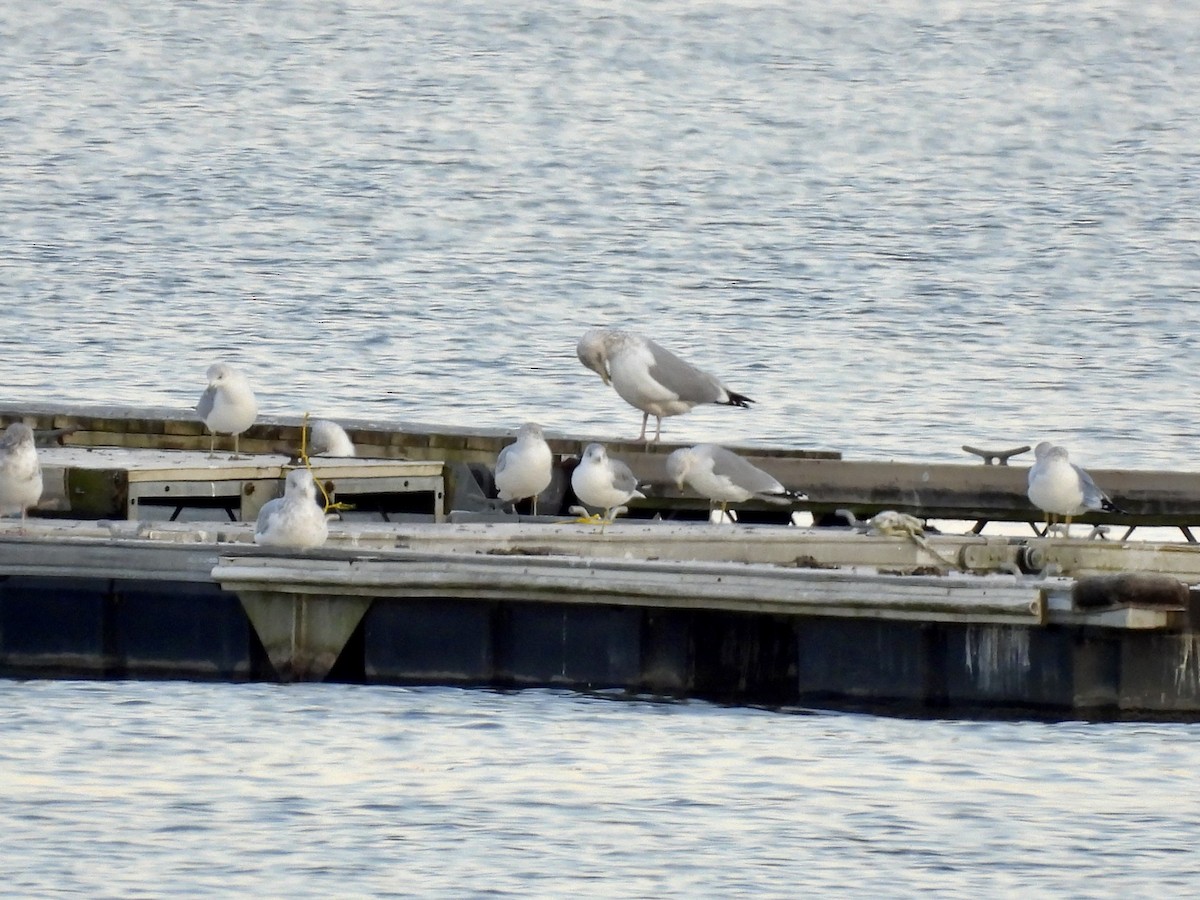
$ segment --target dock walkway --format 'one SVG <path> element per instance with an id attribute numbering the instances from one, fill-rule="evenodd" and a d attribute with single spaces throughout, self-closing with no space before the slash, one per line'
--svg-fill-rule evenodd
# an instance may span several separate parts
<path id="1" fill-rule="evenodd" d="M 1040 522 L 1043 517 L 1025 496 L 1027 465 L 1019 455 L 1007 465 L 986 465 L 964 452 L 963 464 L 848 460 L 834 450 L 749 447 L 735 448 L 754 463 L 772 473 L 789 489 L 806 492 L 809 499 L 792 507 L 822 522 L 846 509 L 862 520 L 889 509 L 926 519 L 967 521 L 982 529 L 989 522 Z M 362 458 L 421 461 L 443 464 L 447 509 L 485 508 L 490 486 L 487 475 L 501 448 L 515 439 L 512 431 L 476 430 L 407 422 L 343 421 Z M 208 449 L 208 437 L 191 412 L 163 409 L 35 407 L 0 404 L 0 423 L 22 419 L 42 433 L 58 432 L 65 446 L 201 451 Z M 1117 501 L 1123 513 L 1093 513 L 1078 519 L 1082 523 L 1114 526 L 1126 538 L 1138 527 L 1171 527 L 1192 541 L 1192 528 L 1200 525 L 1200 472 L 1094 469 L 1090 473 Z M 706 501 L 675 489 L 665 474 L 665 458 L 678 444 L 647 445 L 628 441 L 605 441 L 611 454 L 627 462 L 649 487 L 647 499 L 631 504 L 631 516 L 698 517 L 707 509 Z M 240 439 L 243 452 L 292 456 L 300 446 L 301 417 L 264 417 Z M 560 462 L 556 481 L 538 509 L 562 514 L 573 501 L 566 488 L 570 469 L 592 436 L 550 436 L 548 440 Z M 741 505 L 744 521 L 783 522 L 790 513 L 768 503 Z"/>

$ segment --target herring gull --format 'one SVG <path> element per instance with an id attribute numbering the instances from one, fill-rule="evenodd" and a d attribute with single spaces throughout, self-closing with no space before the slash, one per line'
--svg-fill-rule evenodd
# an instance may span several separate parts
<path id="1" fill-rule="evenodd" d="M 660 440 L 662 418 L 688 412 L 697 405 L 711 403 L 748 408 L 753 401 L 744 395 L 729 390 L 715 377 L 693 366 L 651 340 L 623 330 L 595 328 L 587 331 L 577 345 L 577 355 L 583 365 L 600 375 L 605 384 L 611 384 L 620 397 L 643 413 L 642 428 L 637 440 L 644 440 L 649 416 L 654 415 L 657 421 L 654 441 Z"/>
<path id="2" fill-rule="evenodd" d="M 239 436 L 253 424 L 257 416 L 257 405 L 255 397 L 247 379 L 237 370 L 225 363 L 216 363 L 209 367 L 206 374 L 208 386 L 201 395 L 196 408 L 197 413 L 210 433 L 210 459 L 215 456 L 215 441 L 217 434 L 229 434 L 233 436 L 234 448 L 232 459 L 238 459 Z"/>
<path id="3" fill-rule="evenodd" d="M 309 455 L 316 456 L 321 455 L 331 457 L 356 457 L 355 447 L 344 429 L 333 421 L 322 419 L 311 421 L 310 430 Z"/>
<path id="4" fill-rule="evenodd" d="M 16 422 L 9 425 L 0 438 L 0 516 L 18 514 L 24 520 L 27 516 L 27 510 L 37 505 L 43 490 L 43 481 L 32 429 L 23 423 Z"/>
<path id="5" fill-rule="evenodd" d="M 1047 531 L 1058 515 L 1064 517 L 1068 537 L 1072 517 L 1091 511 L 1122 512 L 1095 483 L 1087 472 L 1071 462 L 1066 448 L 1042 441 L 1035 448 L 1035 464 L 1029 469 L 1027 496 L 1034 505 L 1047 514 Z"/>
<path id="6" fill-rule="evenodd" d="M 712 502 L 719 503 L 723 518 L 729 503 L 740 503 L 754 498 L 784 505 L 808 497 L 804 494 L 788 490 L 774 477 L 725 447 L 709 443 L 677 449 L 668 456 L 666 463 L 667 472 L 681 490 L 685 484 Z"/>
<path id="7" fill-rule="evenodd" d="M 285 482 L 284 496 L 269 501 L 263 505 L 257 517 L 254 539 L 257 544 L 300 550 L 307 550 L 322 546 L 328 534 L 328 525 L 324 509 L 316 500 L 316 488 L 312 472 L 306 468 L 298 468 L 289 472 Z"/>
<path id="8" fill-rule="evenodd" d="M 603 521 L 611 522 L 621 510 L 622 505 L 632 499 L 646 497 L 638 489 L 638 480 L 630 468 L 619 460 L 609 458 L 605 447 L 598 443 L 591 443 L 585 449 L 582 460 L 572 473 L 571 482 L 575 494 L 581 502 L 590 507 L 604 510 Z"/>
<path id="9" fill-rule="evenodd" d="M 499 453 L 495 468 L 494 477 L 499 499 L 514 502 L 531 497 L 531 514 L 537 515 L 537 496 L 548 487 L 552 479 L 553 455 L 544 437 L 543 430 L 538 424 L 530 422 L 519 427 L 516 443 L 505 446 Z"/>

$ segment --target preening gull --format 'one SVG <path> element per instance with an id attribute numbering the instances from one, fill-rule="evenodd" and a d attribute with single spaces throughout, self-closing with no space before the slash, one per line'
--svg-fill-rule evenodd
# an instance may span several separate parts
<path id="1" fill-rule="evenodd" d="M 712 403 L 747 408 L 754 401 L 743 395 L 729 390 L 715 377 L 693 366 L 651 340 L 623 330 L 595 328 L 587 331 L 577 344 L 577 356 L 585 366 L 600 375 L 605 384 L 610 384 L 625 401 L 643 412 L 642 428 L 637 440 L 644 440 L 649 416 L 654 415 L 657 421 L 654 441 L 660 440 L 662 418 L 689 412 L 695 405 Z"/>
<path id="2" fill-rule="evenodd" d="M 604 446 L 592 442 L 586 447 L 581 461 L 572 474 L 571 482 L 575 495 L 587 506 L 604 510 L 603 520 L 610 523 L 621 510 L 622 505 L 635 498 L 644 498 L 644 494 L 638 490 L 638 480 L 630 468 L 620 460 L 610 459 Z"/>
<path id="3" fill-rule="evenodd" d="M 286 478 L 284 495 L 263 505 L 257 518 L 254 540 L 257 544 L 301 550 L 308 550 L 321 546 L 328 536 L 328 525 L 323 506 L 316 499 L 316 487 L 312 473 L 306 467 L 291 470 Z"/>
<path id="4" fill-rule="evenodd" d="M 1064 516 L 1067 535 L 1068 535 L 1072 517 L 1091 511 L 1117 512 L 1121 511 L 1082 468 L 1070 462 L 1067 449 L 1044 440 L 1035 447 L 1035 462 L 1028 472 L 1028 499 L 1046 514 L 1048 531 L 1057 516 Z"/>
<path id="5" fill-rule="evenodd" d="M 777 479 L 726 448 L 715 444 L 707 443 L 688 448 L 677 449 L 668 456 L 666 463 L 667 472 L 681 490 L 686 484 L 697 493 L 720 505 L 722 516 L 726 513 L 728 504 L 744 502 L 753 498 L 781 504 L 807 499 L 805 494 L 787 490 Z"/>
<path id="6" fill-rule="evenodd" d="M 537 515 L 537 497 L 551 483 L 553 467 L 553 455 L 544 437 L 543 430 L 537 423 L 524 423 L 519 429 L 516 442 L 504 447 L 498 455 L 494 475 L 499 499 L 514 502 L 531 497 L 531 513 Z"/>
<path id="7" fill-rule="evenodd" d="M 234 368 L 224 363 L 215 363 L 207 371 L 208 386 L 202 394 L 197 405 L 197 412 L 210 433 L 210 459 L 215 455 L 215 439 L 217 434 L 231 434 L 234 440 L 234 459 L 238 458 L 239 436 L 253 424 L 257 416 L 257 403 L 253 392 L 246 378 Z"/>
<path id="8" fill-rule="evenodd" d="M 344 429 L 336 423 L 329 420 L 319 419 L 311 422 L 309 441 L 309 455 L 313 456 L 344 457 L 356 457 L 355 447 Z"/>
<path id="9" fill-rule="evenodd" d="M 0 516 L 18 514 L 24 520 L 27 516 L 27 510 L 37 505 L 43 491 L 43 481 L 32 429 L 26 425 L 18 422 L 10 424 L 0 437 Z"/>

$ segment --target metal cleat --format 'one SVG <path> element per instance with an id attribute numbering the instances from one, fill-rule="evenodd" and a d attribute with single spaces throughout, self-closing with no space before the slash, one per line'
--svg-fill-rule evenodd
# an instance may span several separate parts
<path id="1" fill-rule="evenodd" d="M 1007 466 L 1009 458 L 1028 452 L 1031 448 L 1030 444 L 1006 450 L 987 450 L 967 445 L 962 445 L 962 449 L 967 452 L 981 457 L 985 465 L 997 464 L 1001 466 Z"/>

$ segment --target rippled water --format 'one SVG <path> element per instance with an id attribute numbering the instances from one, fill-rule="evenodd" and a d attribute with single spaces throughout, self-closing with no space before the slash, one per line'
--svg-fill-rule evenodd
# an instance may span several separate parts
<path id="1" fill-rule="evenodd" d="M 707 409 L 667 423 L 667 438 L 783 443 L 878 457 L 960 459 L 962 442 L 1005 446 L 1052 436 L 1088 465 L 1193 467 L 1200 261 L 1200 19 L 1169 3 L 800 2 L 193 2 L 53 3 L 16 0 L 0 5 L 0 243 L 0 363 L 6 399 L 192 407 L 214 358 L 235 359 L 251 372 L 265 411 L 512 427 L 532 417 L 554 430 L 631 437 L 639 418 L 574 360 L 573 344 L 587 325 L 624 323 L 647 331 L 760 401 L 753 411 Z M 636 896 L 1171 895 L 1196 891 L 1197 737 L 1193 726 L 922 722 L 606 700 L 575 695 L 342 687 L 0 682 L 0 885 L 19 896 Z"/>
<path id="2" fill-rule="evenodd" d="M 1189 726 L 905 721 L 854 715 L 795 714 L 688 704 L 641 703 L 535 690 L 508 695 L 479 691 L 323 686 L 236 686 L 36 682 L 0 684 L 0 831 L 4 836 L 0 881 L 19 896 L 564 896 L 613 897 L 776 896 L 1162 896 L 1190 894 L 1200 882 L 1200 861 L 1192 844 L 1200 819 L 1194 772 L 1200 756 L 1200 736 Z"/>
<path id="3" fill-rule="evenodd" d="M 270 412 L 511 426 L 531 417 L 556 430 L 631 437 L 639 418 L 573 358 L 573 344 L 588 324 L 626 323 L 651 333 L 760 401 L 752 412 L 710 408 L 670 422 L 667 437 L 795 444 L 869 456 L 960 459 L 962 442 L 1007 445 L 1053 436 L 1088 464 L 1190 467 L 1196 419 L 1190 379 L 1200 347 L 1200 116 L 1200 19 L 1159 2 L 963 3 L 476 2 L 50 3 L 16 0 L 0 8 L 0 107 L 6 147 L 0 161 L 3 373 L 12 397 L 193 407 L 209 362 L 226 356 L 248 367 Z"/>

